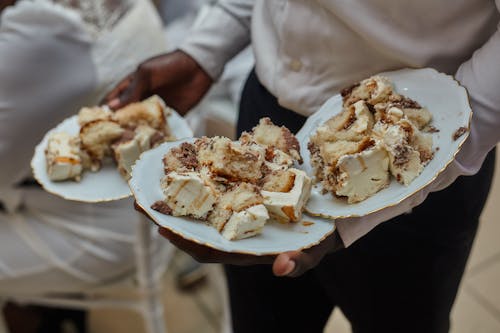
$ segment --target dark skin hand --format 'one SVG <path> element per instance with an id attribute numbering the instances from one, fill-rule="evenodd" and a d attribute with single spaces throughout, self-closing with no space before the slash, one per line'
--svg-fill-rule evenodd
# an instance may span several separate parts
<path id="1" fill-rule="evenodd" d="M 177 247 L 183 250 L 199 262 L 204 263 L 217 263 L 239 265 L 243 266 L 247 265 L 268 264 L 272 264 L 272 271 L 277 276 L 297 277 L 303 274 L 317 265 L 326 254 L 342 249 L 344 246 L 337 232 L 334 232 L 317 245 L 308 249 L 301 251 L 291 251 L 280 254 L 276 256 L 258 256 L 246 254 L 230 253 L 221 251 L 187 240 L 180 236 L 165 228 L 159 227 L 159 233 Z M 135 209 L 150 218 L 136 203 Z"/>
<path id="2" fill-rule="evenodd" d="M 173 108 L 182 115 L 184 115 L 199 102 L 213 84 L 213 80 L 192 57 L 181 51 L 178 50 L 173 52 L 157 56 L 149 59 L 140 64 L 134 73 L 130 74 L 124 79 L 109 93 L 105 97 L 102 102 L 114 110 L 118 109 L 130 103 L 142 100 L 156 93 L 165 100 L 166 104 Z"/>
<path id="3" fill-rule="evenodd" d="M 16 0 L 0 0 L 0 13 L 7 7 L 13 5 L 18 1 Z"/>

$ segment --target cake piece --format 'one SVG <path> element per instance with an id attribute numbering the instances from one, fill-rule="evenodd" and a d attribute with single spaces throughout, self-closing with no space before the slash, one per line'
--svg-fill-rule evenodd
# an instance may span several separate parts
<path id="1" fill-rule="evenodd" d="M 261 151 L 254 149 L 249 145 L 244 145 L 238 142 L 232 142 L 229 138 L 221 137 L 207 138 L 205 137 L 194 142 L 198 152 L 198 160 L 200 165 L 209 167 L 212 172 L 216 175 L 225 178 L 229 181 L 242 181 L 256 184 L 262 177 L 262 172 L 261 168 L 264 162 L 264 157 Z"/>
<path id="2" fill-rule="evenodd" d="M 403 112 L 407 119 L 411 121 L 419 130 L 423 129 L 432 119 L 432 116 L 428 109 L 424 108 L 417 102 L 409 98 L 399 95 L 394 95 L 389 104 L 389 107 L 395 107 L 399 109 Z"/>
<path id="3" fill-rule="evenodd" d="M 233 240 L 242 239 L 254 236 L 261 233 L 262 229 L 269 218 L 268 212 L 264 205 L 260 204 L 248 208 L 239 212 L 234 212 L 229 219 L 221 233 L 223 237 L 229 240 Z"/>
<path id="4" fill-rule="evenodd" d="M 300 146 L 295 136 L 291 133 L 289 129 L 283 126 L 280 127 L 273 124 L 269 118 L 262 118 L 257 126 L 253 128 L 251 132 L 244 132 L 239 140 L 244 143 L 251 141 L 255 142 L 266 147 L 273 147 L 282 151 L 290 156 L 299 163 L 302 163 L 302 158 L 300 154 Z"/>
<path id="5" fill-rule="evenodd" d="M 397 124 L 389 126 L 382 139 L 382 143 L 389 155 L 389 166 L 391 174 L 395 177 L 398 182 L 407 186 L 420 174 L 423 169 L 423 165 L 421 161 L 419 152 L 410 145 L 413 135 L 413 130 L 410 131 L 411 125 L 402 121 Z"/>
<path id="6" fill-rule="evenodd" d="M 142 152 L 143 152 L 155 147 L 165 141 L 165 137 L 163 133 L 149 126 L 145 125 L 139 125 L 134 129 L 135 137 L 139 145 Z"/>
<path id="7" fill-rule="evenodd" d="M 379 103 L 374 106 L 375 113 L 374 111 L 374 118 L 377 124 L 391 124 L 395 123 L 399 121 L 405 117 L 403 110 L 388 103 Z"/>
<path id="8" fill-rule="evenodd" d="M 132 103 L 122 108 L 115 111 L 113 115 L 113 120 L 117 121 L 121 126 L 131 128 L 141 125 L 146 125 L 162 132 L 167 137 L 171 135 L 171 131 L 165 118 L 171 113 L 170 109 L 166 107 L 164 103 L 159 97 L 155 95 L 141 102 Z"/>
<path id="9" fill-rule="evenodd" d="M 81 148 L 87 152 L 92 161 L 93 169 L 99 169 L 105 156 L 111 156 L 111 144 L 122 136 L 125 130 L 116 122 L 108 120 L 94 120 L 84 125 L 80 130 L 79 136 L 81 141 Z"/>
<path id="10" fill-rule="evenodd" d="M 364 101 L 361 100 L 349 106 L 339 114 L 331 118 L 318 128 L 316 132 L 311 138 L 311 142 L 316 143 L 330 141 L 344 140 L 345 141 L 360 141 L 369 134 L 373 127 L 374 123 L 374 118 L 370 110 Z"/>
<path id="11" fill-rule="evenodd" d="M 171 210 L 171 215 L 176 216 L 190 216 L 197 219 L 206 220 L 214 205 L 217 199 L 217 193 L 213 191 L 212 187 L 207 185 L 203 180 L 198 173 L 194 172 L 179 173 L 175 172 L 171 172 L 162 179 L 161 185 L 165 196 L 165 202 Z"/>
<path id="12" fill-rule="evenodd" d="M 132 167 L 142 152 L 138 143 L 136 139 L 132 139 L 127 141 L 121 141 L 113 145 L 113 151 L 115 160 L 118 166 L 118 169 L 123 178 L 126 180 L 130 179 L 132 170 Z"/>
<path id="13" fill-rule="evenodd" d="M 271 217 L 277 221 L 282 223 L 295 222 L 299 221 L 301 217 L 303 208 L 309 198 L 312 184 L 311 179 L 307 176 L 305 172 L 297 169 L 292 168 L 282 172 L 275 172 L 268 175 L 261 192 L 264 199 L 264 203 Z"/>
<path id="14" fill-rule="evenodd" d="M 97 106 L 95 107 L 85 107 L 80 110 L 78 114 L 78 123 L 80 127 L 81 127 L 90 122 L 97 120 L 111 120 L 112 115 L 112 111 L 106 106 Z"/>
<path id="15" fill-rule="evenodd" d="M 133 130 L 126 130 L 120 139 L 112 144 L 113 154 L 119 170 L 121 174 L 127 181 L 131 176 L 132 167 L 140 156 L 142 152 L 149 150 L 162 141 L 164 137 L 162 133 L 146 125 L 139 125 Z"/>
<path id="16" fill-rule="evenodd" d="M 330 142 L 324 142 L 318 147 L 314 145 L 308 145 L 311 152 L 311 163 L 316 172 L 315 176 L 319 180 L 326 179 L 328 175 L 332 173 L 335 169 L 338 161 L 342 156 L 359 152 L 375 144 L 373 140 L 367 137 L 358 142 L 352 141 L 344 141 L 342 140 Z M 332 190 L 327 182 L 325 185 L 327 190 Z"/>
<path id="17" fill-rule="evenodd" d="M 289 155 L 280 150 L 273 147 L 267 147 L 264 152 L 265 160 L 265 165 L 271 170 L 286 170 L 292 166 L 295 160 Z"/>
<path id="18" fill-rule="evenodd" d="M 236 185 L 224 193 L 221 194 L 217 203 L 213 211 L 208 218 L 209 223 L 213 226 L 226 238 L 230 240 L 240 239 L 250 237 L 260 233 L 262 229 L 269 217 L 266 207 L 263 204 L 264 200 L 257 186 L 244 182 Z"/>
<path id="19" fill-rule="evenodd" d="M 284 193 L 288 192 L 293 188 L 295 180 L 296 175 L 293 169 L 283 170 L 277 169 L 279 170 L 274 170 L 265 176 L 261 182 L 261 189 L 265 191 L 276 192 L 284 192 Z"/>
<path id="20" fill-rule="evenodd" d="M 361 100 L 363 100 L 372 105 L 382 102 L 388 99 L 393 92 L 392 83 L 388 78 L 381 76 L 373 76 L 341 91 L 341 94 L 343 98 L 343 106 L 349 106 Z"/>
<path id="21" fill-rule="evenodd" d="M 349 154 L 342 156 L 339 160 L 335 171 L 331 179 L 334 182 L 331 187 L 335 189 L 335 195 L 347 197 L 348 203 L 354 203 L 362 201 L 389 185 L 389 174 L 388 174 L 389 160 L 387 152 L 379 144 L 372 147 L 355 154 Z"/>
<path id="22" fill-rule="evenodd" d="M 238 212 L 246 209 L 252 206 L 263 204 L 263 198 L 257 186 L 249 183 L 242 182 L 234 185 L 226 191 L 220 194 L 217 203 L 214 208 L 214 210 L 209 217 L 209 223 L 213 226 L 220 232 L 223 230 L 226 223 L 234 212 Z"/>
<path id="23" fill-rule="evenodd" d="M 165 174 L 168 174 L 169 172 L 176 171 L 181 172 L 194 171 L 198 170 L 199 164 L 197 154 L 197 147 L 191 143 L 183 142 L 180 146 L 170 149 L 164 157 L 163 159 L 164 169 Z"/>
<path id="24" fill-rule="evenodd" d="M 45 151 L 47 171 L 49 179 L 53 181 L 60 181 L 69 179 L 80 180 L 82 171 L 83 169 L 80 156 L 79 142 L 78 137 L 74 137 L 65 132 L 58 133 L 51 133 L 48 140 L 48 145 Z"/>
<path id="25" fill-rule="evenodd" d="M 410 143 L 413 148 L 419 152 L 420 162 L 425 166 L 432 160 L 434 156 L 432 135 L 428 133 L 423 133 L 419 131 L 416 131 Z"/>

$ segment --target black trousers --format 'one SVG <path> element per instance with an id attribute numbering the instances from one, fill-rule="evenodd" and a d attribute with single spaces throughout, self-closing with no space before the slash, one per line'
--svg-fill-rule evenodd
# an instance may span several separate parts
<path id="1" fill-rule="evenodd" d="M 450 326 L 449 317 L 477 229 L 480 215 L 488 195 L 494 170 L 495 156 L 491 151 L 479 173 L 470 177 L 461 177 L 447 189 L 430 195 L 424 203 L 413 210 L 411 214 L 403 215 L 381 224 L 371 232 L 348 248 L 326 256 L 317 267 L 298 278 L 278 278 L 273 276 L 270 265 L 243 267 L 229 265 L 225 267 L 229 287 L 234 333 L 288 332 L 300 332 L 309 333 L 322 332 L 332 310 L 337 305 L 350 321 L 354 332 L 415 333 L 447 332 Z M 269 116 L 276 124 L 288 126 L 293 132 L 301 128 L 305 118 L 279 106 L 276 99 L 259 83 L 254 73 L 250 74 L 243 92 L 238 123 L 238 132 L 251 129 L 262 116 Z"/>

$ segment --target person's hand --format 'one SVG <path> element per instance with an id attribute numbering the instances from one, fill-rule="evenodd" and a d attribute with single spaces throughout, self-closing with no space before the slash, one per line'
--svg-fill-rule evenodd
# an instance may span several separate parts
<path id="1" fill-rule="evenodd" d="M 279 254 L 274 261 L 272 269 L 274 274 L 277 276 L 281 276 L 296 277 L 301 275 L 318 265 L 323 258 L 327 254 L 344 248 L 343 243 L 338 233 L 336 231 L 330 235 L 318 244 L 310 248 L 303 251 L 292 251 Z"/>
<path id="2" fill-rule="evenodd" d="M 102 103 L 108 105 L 111 109 L 115 110 L 124 106 L 130 103 L 142 100 L 154 94 L 156 94 L 163 98 L 168 105 L 183 115 L 198 103 L 212 85 L 213 81 L 209 76 L 192 57 L 181 51 L 176 51 L 169 53 L 154 57 L 145 61 L 138 66 L 137 70 L 129 75 L 124 79 L 110 92 L 104 98 Z"/>

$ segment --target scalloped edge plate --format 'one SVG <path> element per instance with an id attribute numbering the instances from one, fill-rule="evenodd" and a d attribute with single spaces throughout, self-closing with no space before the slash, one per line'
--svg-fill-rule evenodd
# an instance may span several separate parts
<path id="1" fill-rule="evenodd" d="M 34 177 L 46 191 L 53 194 L 68 200 L 94 203 L 112 201 L 122 199 L 131 196 L 131 192 L 127 182 L 121 176 L 114 163 L 104 163 L 103 167 L 97 172 L 85 171 L 80 182 L 71 181 L 54 182 L 49 179 L 46 170 L 46 161 L 44 151 L 47 145 L 49 135 L 54 132 L 65 131 L 70 134 L 75 135 L 79 133 L 78 116 L 74 115 L 64 120 L 54 128 L 47 132 L 41 142 L 37 145 L 31 162 L 31 166 Z M 167 120 L 174 136 L 180 139 L 193 136 L 193 133 L 185 120 L 176 111 L 172 110 Z"/>
<path id="2" fill-rule="evenodd" d="M 268 222 L 260 235 L 245 239 L 233 241 L 226 240 L 212 227 L 203 222 L 188 218 L 171 216 L 160 213 L 150 208 L 155 201 L 163 199 L 164 195 L 160 186 L 160 180 L 164 175 L 162 157 L 172 148 L 179 145 L 183 142 L 193 142 L 195 138 L 173 142 L 167 142 L 142 154 L 140 159 L 136 163 L 132 171 L 132 177 L 128 182 L 137 203 L 156 224 L 169 230 L 185 239 L 220 251 L 253 255 L 276 255 L 282 252 L 306 249 L 318 244 L 335 230 L 333 221 L 321 218 L 304 215 L 301 222 L 286 224 L 281 224 L 277 222 Z"/>
<path id="3" fill-rule="evenodd" d="M 422 69 L 405 69 L 377 74 L 386 76 L 394 82 L 395 91 L 413 99 L 423 106 L 428 108 L 433 116 L 431 124 L 440 131 L 433 134 L 433 149 L 439 148 L 435 153 L 434 157 L 419 176 L 407 187 L 398 183 L 393 177 L 389 186 L 364 201 L 354 204 L 349 204 L 344 200 L 335 197 L 331 194 L 321 194 L 322 188 L 320 183 L 315 184 L 312 189 L 311 197 L 305 208 L 309 214 L 332 219 L 363 216 L 397 204 L 422 189 L 433 181 L 453 160 L 468 136 L 469 130 L 455 142 L 452 137 L 455 131 L 462 127 L 469 129 L 472 116 L 472 112 L 467 92 L 453 77 L 429 68 Z M 310 154 L 307 148 L 310 136 L 316 131 L 317 127 L 341 111 L 342 103 L 342 97 L 337 94 L 327 100 L 317 112 L 310 116 L 304 125 L 296 135 L 299 141 L 304 163 L 299 167 L 312 177 L 314 173 L 310 161 Z"/>

